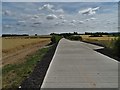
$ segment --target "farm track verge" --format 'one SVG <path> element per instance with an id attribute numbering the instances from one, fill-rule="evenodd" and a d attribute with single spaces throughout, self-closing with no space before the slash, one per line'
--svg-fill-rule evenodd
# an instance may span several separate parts
<path id="1" fill-rule="evenodd" d="M 43 57 L 37 64 L 34 69 L 33 71 L 28 78 L 25 79 L 21 84 L 21 88 L 26 90 L 27 89 L 32 88 L 30 89 L 34 88 L 36 90 L 36 89 L 40 89 L 41 86 L 45 76 L 50 63 L 52 59 L 57 46 L 57 44 L 54 44 Z"/>
<path id="2" fill-rule="evenodd" d="M 116 56 L 111 49 L 108 48 L 104 45 L 100 43 L 96 43 L 87 41 L 83 41 L 83 42 L 91 44 L 101 46 L 105 48 L 101 49 L 94 50 L 96 51 L 107 56 L 116 60 L 120 62 L 120 57 Z"/>

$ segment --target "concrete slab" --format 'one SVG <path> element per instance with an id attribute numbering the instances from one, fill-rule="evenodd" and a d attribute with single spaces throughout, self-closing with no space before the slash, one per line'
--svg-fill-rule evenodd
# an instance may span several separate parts
<path id="1" fill-rule="evenodd" d="M 61 39 L 59 43 L 54 56 L 51 62 L 44 80 L 41 88 L 118 88 L 118 62 L 113 59 L 106 56 L 95 51 L 93 50 L 96 49 L 104 48 L 99 46 L 98 46 L 82 42 L 78 41 L 72 41 L 64 39 Z"/>

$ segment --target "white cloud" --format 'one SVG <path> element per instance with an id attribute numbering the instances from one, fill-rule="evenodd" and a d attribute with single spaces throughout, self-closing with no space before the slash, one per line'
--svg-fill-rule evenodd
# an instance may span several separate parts
<path id="1" fill-rule="evenodd" d="M 91 9 L 94 11 L 95 11 L 99 9 L 101 7 L 97 7 L 95 8 Z"/>
<path id="2" fill-rule="evenodd" d="M 84 14 L 89 14 L 89 11 L 93 8 L 87 8 L 89 9 L 81 10 L 77 13 Z"/>
<path id="3" fill-rule="evenodd" d="M 52 20 L 56 18 L 57 18 L 57 16 L 53 14 L 49 15 L 47 15 L 46 19 L 48 20 Z"/>
<path id="4" fill-rule="evenodd" d="M 83 21 L 79 21 L 79 24 L 83 24 L 85 22 Z"/>
<path id="5" fill-rule="evenodd" d="M 54 5 L 48 4 L 46 4 L 44 5 L 38 9 L 40 10 L 44 10 L 49 11 L 55 13 L 60 13 L 60 14 L 64 13 L 64 10 L 62 8 L 58 9 L 56 9 L 55 10 Z"/>
<path id="6" fill-rule="evenodd" d="M 72 20 L 71 23 L 75 23 L 76 21 L 77 20 Z"/>
<path id="7" fill-rule="evenodd" d="M 12 11 L 12 8 L 6 10 L 10 10 L 12 13 L 13 14 L 17 16 L 12 18 L 8 16 L 8 18 L 14 19 L 16 24 L 16 20 L 24 20 L 26 21 L 24 29 L 21 28 L 23 28 L 22 26 L 18 26 L 12 25 L 14 27 L 9 29 L 12 31 L 13 30 L 17 32 L 17 30 L 21 29 L 22 30 L 29 33 L 29 30 L 34 28 L 35 30 L 35 32 L 40 33 L 40 34 L 58 31 L 61 32 L 65 30 L 82 32 L 83 30 L 83 32 L 88 30 L 89 31 L 97 31 L 106 30 L 110 31 L 114 30 L 117 31 L 113 28 L 117 26 L 117 13 L 111 13 L 110 11 L 109 13 L 101 11 L 100 14 L 96 14 L 95 16 L 89 16 L 90 14 L 85 15 L 76 13 L 76 10 L 81 7 L 81 8 L 85 8 L 86 6 L 83 7 L 79 6 L 72 6 L 74 7 L 78 7 L 75 10 L 73 9 L 75 12 L 73 12 L 71 13 L 72 8 L 70 11 L 67 11 L 67 7 L 68 9 L 70 6 L 68 8 L 67 5 L 66 5 L 66 8 L 65 7 L 61 7 L 63 6 L 59 4 L 61 3 L 55 4 L 55 5 L 51 7 L 50 4 L 53 4 L 51 3 L 48 4 L 50 5 L 45 5 L 41 6 L 35 6 L 35 8 L 33 7 L 35 11 L 30 11 L 30 14 L 29 12 L 25 12 L 25 13 L 21 11 L 14 11 L 14 8 Z M 97 7 L 95 8 L 89 8 L 87 9 L 92 9 L 92 14 L 95 14 L 99 8 Z M 36 7 L 41 7 L 42 9 L 41 11 L 37 12 Z M 108 20 L 111 20 L 110 24 L 106 21 Z M 7 30 L 3 32 L 8 32 L 8 28 L 4 28 Z M 42 21 L 42 24 L 39 25 L 39 21 Z M 116 24 L 114 25 L 111 24 L 114 22 L 116 22 Z M 95 4 L 93 7 L 97 5 L 98 7 L 99 5 L 99 4 Z M 24 23 L 20 23 L 19 25 L 24 25 Z M 103 26 L 107 26 L 109 28 L 104 28 Z M 100 5 L 102 8 L 103 6 L 102 10 L 103 8 L 104 10 L 104 6 Z M 46 9 L 45 8 L 45 7 L 49 7 L 49 9 Z M 110 10 L 113 11 L 115 10 L 117 12 L 117 10 L 113 8 L 114 10 Z M 64 8 L 65 10 L 64 13 L 60 13 L 64 11 Z M 67 20 L 66 24 L 65 21 L 63 20 Z M 43 9 L 42 6 L 44 6 L 44 10 Z M 89 21 L 84 21 L 87 19 Z M 5 18 L 7 17 L 4 14 Z M 105 8 L 107 8 L 107 6 L 106 5 Z M 42 4 L 44 3 L 41 3 L 40 5 Z M 94 19 L 97 18 L 97 20 Z M 33 25 L 32 26 L 32 27 L 29 26 Z M 89 28 L 87 27 L 88 25 L 89 27 Z M 14 29 L 17 28 L 19 28 L 18 29 Z M 45 31 L 45 32 L 43 31 L 44 29 Z M 108 8 L 110 9 L 109 6 Z M 50 12 L 53 11 L 55 12 Z M 50 15 L 53 14 L 55 15 Z M 92 6 L 91 4 L 90 6 Z M 47 12 L 45 11 L 47 10 Z M 90 18 L 90 22 L 89 20 Z M 8 22 L 7 24 L 9 24 Z M 49 13 L 48 11 L 49 10 Z M 12 12 L 13 11 L 15 12 Z M 111 15 L 113 16 L 110 16 Z M 96 18 L 93 18 L 94 17 Z"/>
<path id="8" fill-rule="evenodd" d="M 96 13 L 96 11 L 101 7 L 97 7 L 95 8 L 89 8 L 78 12 L 78 13 L 88 15 L 92 15 Z"/>
<path id="9" fill-rule="evenodd" d="M 39 16 L 38 15 L 34 15 L 33 18 L 39 18 Z"/>
<path id="10" fill-rule="evenodd" d="M 39 8 L 39 10 L 43 10 L 52 11 L 53 12 L 54 11 L 53 8 L 54 6 L 50 4 L 47 4 L 43 5 L 43 6 Z"/>
<path id="11" fill-rule="evenodd" d="M 97 19 L 93 17 L 91 18 L 90 19 L 90 20 L 94 20 Z"/>
<path id="12" fill-rule="evenodd" d="M 55 11 L 55 12 L 60 13 L 64 13 L 64 10 L 62 9 L 58 9 L 56 10 Z"/>

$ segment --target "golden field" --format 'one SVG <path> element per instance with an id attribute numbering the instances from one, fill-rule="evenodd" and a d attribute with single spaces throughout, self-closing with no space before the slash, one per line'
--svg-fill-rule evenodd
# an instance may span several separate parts
<path id="1" fill-rule="evenodd" d="M 81 35 L 82 38 L 85 39 L 98 40 L 111 40 L 116 38 L 116 37 L 105 35 L 102 36 L 104 37 L 88 37 L 91 35 Z"/>
<path id="2" fill-rule="evenodd" d="M 113 48 L 113 45 L 116 38 L 117 40 L 117 37 L 106 35 L 101 36 L 103 37 L 88 37 L 91 35 L 79 35 L 82 37 L 83 41 L 94 42 L 95 43 L 99 43 L 107 47 L 112 48 Z"/>
<path id="3" fill-rule="evenodd" d="M 25 47 L 39 43 L 41 43 L 45 41 L 50 41 L 50 38 L 2 38 L 2 50 L 3 54 L 9 52 L 10 51 L 11 53 L 12 49 L 14 52 L 14 49 L 18 49 L 16 50 L 21 49 Z"/>
<path id="4" fill-rule="evenodd" d="M 9 39 L 5 38 L 2 38 L 2 48 L 3 50 L 8 49 L 15 48 L 16 47 L 23 46 L 24 47 L 26 45 L 32 44 L 39 43 L 43 41 L 50 40 L 50 38 L 37 38 L 33 39 L 29 38 L 28 39 L 22 38 L 7 38 Z"/>
<path id="5" fill-rule="evenodd" d="M 42 38 L 44 37 L 40 38 L 28 38 L 20 37 L 16 37 L 12 38 L 14 37 L 11 37 L 7 38 L 2 38 L 2 64 L 3 66 L 8 64 L 19 63 L 24 62 L 24 59 L 26 56 L 31 54 L 38 50 L 39 48 L 43 47 L 49 43 L 50 43 L 50 38 L 44 38 L 46 37 Z"/>

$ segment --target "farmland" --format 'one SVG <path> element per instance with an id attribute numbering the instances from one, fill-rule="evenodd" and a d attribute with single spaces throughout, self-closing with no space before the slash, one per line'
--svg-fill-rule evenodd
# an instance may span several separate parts
<path id="1" fill-rule="evenodd" d="M 10 64 L 15 63 L 13 62 L 17 63 L 22 61 L 21 59 L 22 59 L 28 54 L 30 54 L 34 52 L 39 48 L 49 43 L 50 42 L 50 38 L 30 38 L 16 37 L 12 38 L 8 37 L 10 38 L 2 38 L 2 53 L 3 61 L 3 65 Z"/>
<path id="2" fill-rule="evenodd" d="M 90 35 L 81 35 L 81 36 L 83 40 L 84 41 L 93 42 L 94 43 L 98 43 L 104 46 L 109 48 L 113 48 L 114 40 L 118 38 L 113 36 L 104 35 L 101 37 L 90 37 Z"/>
<path id="3" fill-rule="evenodd" d="M 45 55 L 49 49 L 49 47 L 45 47 L 47 48 L 43 48 L 38 50 L 34 53 L 33 54 L 28 56 L 24 58 L 25 60 L 24 62 L 20 63 L 9 64 L 3 67 L 2 72 L 3 77 L 2 78 L 2 86 L 4 89 L 7 88 L 5 89 L 10 88 L 18 88 L 20 84 L 21 84 L 23 80 L 27 78 L 33 71 L 37 63 L 42 59 L 43 55 Z"/>
<path id="4" fill-rule="evenodd" d="M 13 38 L 2 38 L 2 42 L 3 48 L 2 50 L 3 54 L 3 79 L 2 77 L 3 83 L 3 88 L 7 88 L 18 87 L 21 83 L 26 78 L 33 72 L 34 68 L 38 62 L 39 61 L 40 61 L 43 56 L 44 55 L 45 55 L 50 48 L 51 46 L 46 47 L 45 45 L 49 44 L 50 42 L 50 37 L 35 37 L 37 38 L 31 37 L 13 37 L 15 38 L 11 37 Z M 117 37 L 104 35 L 101 37 L 88 37 L 91 35 L 79 35 L 81 36 L 83 41 L 98 43 L 103 45 L 108 48 L 113 48 L 115 40 L 117 39 Z M 52 37 L 51 41 L 54 43 L 58 42 L 62 37 L 57 35 Z M 107 52 L 108 54 L 108 51 Z"/>
<path id="5" fill-rule="evenodd" d="M 36 64 L 48 50 L 50 48 L 45 46 L 50 43 L 50 37 L 3 37 L 2 40 L 2 65 L 3 69 L 2 67 L 3 74 L 2 72 L 3 77 L 2 78 L 3 88 L 5 88 L 18 87 L 23 80 L 32 72 Z"/>
<path id="6" fill-rule="evenodd" d="M 23 38 L 19 37 L 15 37 L 13 38 L 2 38 L 2 49 L 3 55 L 6 53 L 8 53 L 15 50 L 15 49 L 19 50 L 17 49 L 21 49 L 29 46 L 32 45 L 39 43 L 46 42 L 44 41 L 48 41 L 51 39 L 49 38 Z"/>

